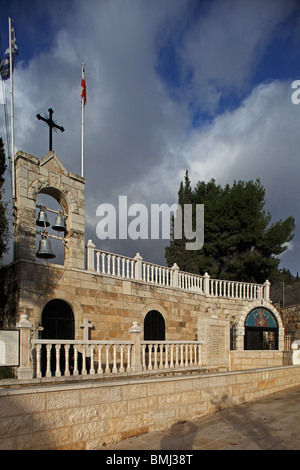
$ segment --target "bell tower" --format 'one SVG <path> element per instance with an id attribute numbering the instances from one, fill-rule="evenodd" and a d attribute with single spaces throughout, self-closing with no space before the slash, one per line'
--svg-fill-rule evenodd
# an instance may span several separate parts
<path id="1" fill-rule="evenodd" d="M 22 259 L 29 259 L 33 261 L 36 259 L 36 243 L 37 231 L 42 230 L 36 223 L 36 211 L 37 195 L 41 193 L 52 197 L 58 202 L 62 209 L 62 215 L 66 228 L 63 236 L 65 239 L 64 266 L 85 269 L 85 233 L 84 210 L 84 191 L 85 179 L 73 173 L 67 171 L 55 151 L 51 151 L 40 160 L 19 150 L 15 158 L 15 175 L 16 189 L 14 231 L 14 260 Z"/>

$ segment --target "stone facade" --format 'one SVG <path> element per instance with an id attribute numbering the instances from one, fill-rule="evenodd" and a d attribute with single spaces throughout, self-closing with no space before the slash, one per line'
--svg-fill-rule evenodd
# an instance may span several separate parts
<path id="1" fill-rule="evenodd" d="M 89 267 L 94 263 L 89 258 L 92 250 L 88 250 L 88 269 L 85 268 L 84 215 L 84 179 L 67 171 L 56 154 L 52 151 L 40 160 L 22 152 L 17 153 L 15 164 L 16 172 L 16 213 L 14 231 L 14 262 L 3 270 L 1 286 L 3 301 L 1 307 L 0 328 L 13 328 L 24 314 L 28 316 L 36 331 L 42 323 L 42 312 L 49 300 L 60 299 L 67 303 L 73 311 L 75 322 L 75 339 L 81 339 L 83 334 L 81 326 L 84 318 L 88 318 L 94 327 L 90 331 L 90 339 L 113 340 L 129 340 L 129 328 L 135 321 L 143 328 L 145 317 L 149 311 L 158 311 L 164 317 L 167 340 L 204 341 L 203 360 L 205 364 L 229 368 L 230 333 L 232 338 L 232 348 L 240 351 L 244 349 L 245 319 L 251 310 L 262 305 L 273 313 L 279 326 L 279 350 L 283 350 L 283 326 L 280 316 L 265 294 L 257 298 L 243 298 L 209 295 L 206 286 L 209 276 L 204 276 L 204 290 L 197 293 L 174 286 L 156 285 L 142 280 L 140 275 L 137 279 L 127 279 L 98 272 Z M 64 265 L 41 263 L 36 261 L 36 200 L 38 192 L 53 196 L 61 206 L 67 217 L 67 245 Z M 177 283 L 178 266 L 175 271 Z M 88 243 L 88 248 L 94 245 Z"/>
<path id="2" fill-rule="evenodd" d="M 19 260 L 7 269 L 5 293 L 7 297 L 6 310 L 2 326 L 13 327 L 22 314 L 27 314 L 36 329 L 40 325 L 43 308 L 51 299 L 62 299 L 70 305 L 74 313 L 75 321 L 75 339 L 82 339 L 81 324 L 86 317 L 94 325 L 90 332 L 90 339 L 129 339 L 129 330 L 134 320 L 143 327 L 145 316 L 150 310 L 157 310 L 163 315 L 166 325 L 166 340 L 200 340 L 207 344 L 211 342 L 209 330 L 211 326 L 215 325 L 226 329 L 225 350 L 229 351 L 229 333 L 232 326 L 236 325 L 237 334 L 236 349 L 243 350 L 243 328 L 245 319 L 248 313 L 257 306 L 257 301 L 214 298 L 182 291 L 178 288 L 153 286 L 141 281 L 126 280 L 57 265 L 49 265 L 28 260 Z M 282 328 L 281 320 L 271 303 L 264 302 L 264 306 L 273 312 Z M 10 306 L 15 308 L 12 317 Z"/>
<path id="3" fill-rule="evenodd" d="M 211 284 L 207 274 L 194 280 L 190 275 L 180 272 L 178 267 L 168 268 L 171 282 L 154 283 L 153 274 L 157 267 L 148 265 L 150 278 L 143 278 L 141 256 L 131 259 L 103 253 L 103 258 L 114 257 L 116 264 L 111 271 L 98 268 L 101 254 L 89 240 L 85 248 L 84 235 L 84 179 L 67 171 L 55 153 L 51 152 L 40 160 L 19 151 L 16 158 L 16 189 L 14 239 L 14 261 L 0 272 L 0 328 L 20 329 L 21 357 L 18 379 L 4 382 L 0 392 L 0 449 L 98 449 L 108 444 L 151 431 L 166 428 L 181 420 L 188 420 L 227 407 L 253 400 L 300 383 L 299 367 L 282 367 L 283 327 L 280 315 L 268 299 L 269 283 L 259 286 L 229 284 L 216 280 Z M 39 376 L 33 378 L 31 366 L 35 359 L 30 356 L 30 345 L 36 341 L 43 321 L 42 314 L 49 302 L 56 299 L 63 301 L 71 310 L 75 321 L 74 340 L 82 340 L 87 333 L 82 327 L 88 320 L 92 325 L 89 334 L 89 340 L 132 340 L 133 324 L 136 331 L 143 330 L 145 318 L 150 311 L 160 312 L 165 322 L 165 340 L 170 341 L 201 341 L 201 370 L 198 365 L 191 376 L 183 372 L 133 370 L 118 378 L 102 380 L 100 374 L 79 377 Z M 36 199 L 39 192 L 55 198 L 67 217 L 67 244 L 63 265 L 36 261 Z M 245 320 L 252 310 L 262 306 L 274 315 L 278 326 L 278 351 L 244 351 Z M 135 276 L 127 277 L 119 273 L 118 262 L 134 266 Z M 222 371 L 215 374 L 202 371 L 215 370 Z M 134 342 L 133 359 L 137 347 Z M 98 261 L 95 267 L 95 252 Z M 185 285 L 180 284 L 184 276 Z"/>

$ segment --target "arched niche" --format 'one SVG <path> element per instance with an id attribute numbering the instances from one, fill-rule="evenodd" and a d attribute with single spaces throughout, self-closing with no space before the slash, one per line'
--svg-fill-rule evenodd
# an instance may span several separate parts
<path id="1" fill-rule="evenodd" d="M 55 340 L 73 340 L 75 336 L 75 320 L 72 308 L 66 301 L 59 299 L 53 299 L 48 302 L 43 309 L 41 317 L 42 319 L 42 339 Z M 56 351 L 53 345 L 50 351 L 50 365 L 51 375 L 54 375 L 56 366 Z M 41 367 L 43 376 L 45 375 L 47 366 L 47 350 L 46 345 L 42 345 L 42 356 Z M 60 369 L 65 370 L 65 356 L 62 349 L 60 351 Z M 69 369 L 72 364 L 73 352 L 72 345 L 69 351 L 70 362 Z"/>
<path id="2" fill-rule="evenodd" d="M 75 336 L 75 320 L 72 308 L 66 301 L 59 299 L 53 299 L 48 302 L 45 306 L 42 312 L 42 328 L 43 326 L 42 337 L 44 339 L 66 339 L 73 340 Z"/>
<path id="3" fill-rule="evenodd" d="M 165 321 L 163 315 L 159 311 L 155 310 L 150 310 L 146 315 L 144 321 L 144 341 L 150 340 L 154 341 L 165 340 Z"/>
<path id="4" fill-rule="evenodd" d="M 274 314 L 268 309 L 262 306 L 254 309 L 247 315 L 245 322 L 244 350 L 278 350 L 278 333 L 279 329 L 277 320 Z"/>

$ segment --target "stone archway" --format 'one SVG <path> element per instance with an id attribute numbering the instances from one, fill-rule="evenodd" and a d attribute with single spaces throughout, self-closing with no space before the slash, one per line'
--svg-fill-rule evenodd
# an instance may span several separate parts
<path id="1" fill-rule="evenodd" d="M 68 303 L 60 299 L 54 299 L 47 302 L 41 314 L 43 331 L 42 332 L 42 339 L 54 340 L 58 340 L 62 339 L 67 340 L 73 340 L 75 336 L 75 320 L 72 308 Z M 47 352 L 46 345 L 42 345 L 42 374 L 44 375 L 46 371 Z M 50 367 L 52 374 L 54 374 L 56 363 L 56 353 L 55 348 L 53 345 L 51 351 L 51 356 Z M 65 370 L 65 357 L 60 350 L 60 369 Z M 71 359 L 73 356 L 72 346 L 69 352 Z"/>
<path id="2" fill-rule="evenodd" d="M 255 309 L 262 307 L 266 309 L 271 312 L 274 316 L 277 322 L 278 328 L 278 349 L 283 351 L 284 345 L 284 330 L 282 321 L 280 316 L 278 312 L 272 304 L 268 301 L 264 301 L 263 305 L 251 304 L 246 305 L 241 309 L 238 322 L 234 325 L 235 335 L 235 350 L 244 350 L 245 342 L 245 325 L 246 319 L 249 313 Z"/>
<path id="3" fill-rule="evenodd" d="M 42 313 L 42 327 L 44 328 L 42 332 L 42 339 L 66 339 L 73 340 L 75 336 L 75 320 L 72 308 L 68 303 L 63 300 L 59 299 L 53 299 L 48 302 L 45 306 Z"/>
<path id="4" fill-rule="evenodd" d="M 274 315 L 267 309 L 261 306 L 252 310 L 248 315 L 245 322 L 244 350 L 278 350 L 278 323 Z"/>
<path id="5" fill-rule="evenodd" d="M 169 321 L 168 314 L 168 313 L 159 303 L 153 302 L 150 303 L 144 306 L 141 312 L 140 317 L 143 330 L 143 337 L 145 334 L 145 320 L 149 312 L 154 311 L 156 311 L 161 315 L 164 322 L 164 340 L 168 334 Z"/>
<path id="6" fill-rule="evenodd" d="M 157 310 L 150 310 L 145 317 L 144 322 L 144 340 L 149 340 L 158 341 L 160 340 L 165 341 L 165 321 L 163 315 Z"/>

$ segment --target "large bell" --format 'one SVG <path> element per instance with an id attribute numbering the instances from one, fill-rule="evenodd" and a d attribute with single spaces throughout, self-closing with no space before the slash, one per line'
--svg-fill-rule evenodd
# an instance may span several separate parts
<path id="1" fill-rule="evenodd" d="M 50 224 L 47 218 L 47 214 L 45 209 L 43 208 L 42 208 L 39 213 L 38 218 L 36 222 L 37 225 L 43 227 L 48 227 Z"/>
<path id="2" fill-rule="evenodd" d="M 56 255 L 54 254 L 52 250 L 50 241 L 48 237 L 42 236 L 42 240 L 41 238 L 39 245 L 39 248 L 36 254 L 37 257 L 39 258 L 48 259 L 55 258 Z"/>
<path id="3" fill-rule="evenodd" d="M 59 213 L 56 218 L 54 225 L 52 226 L 52 230 L 53 229 L 60 232 L 61 231 L 65 233 L 66 232 L 65 219 L 62 213 Z"/>

